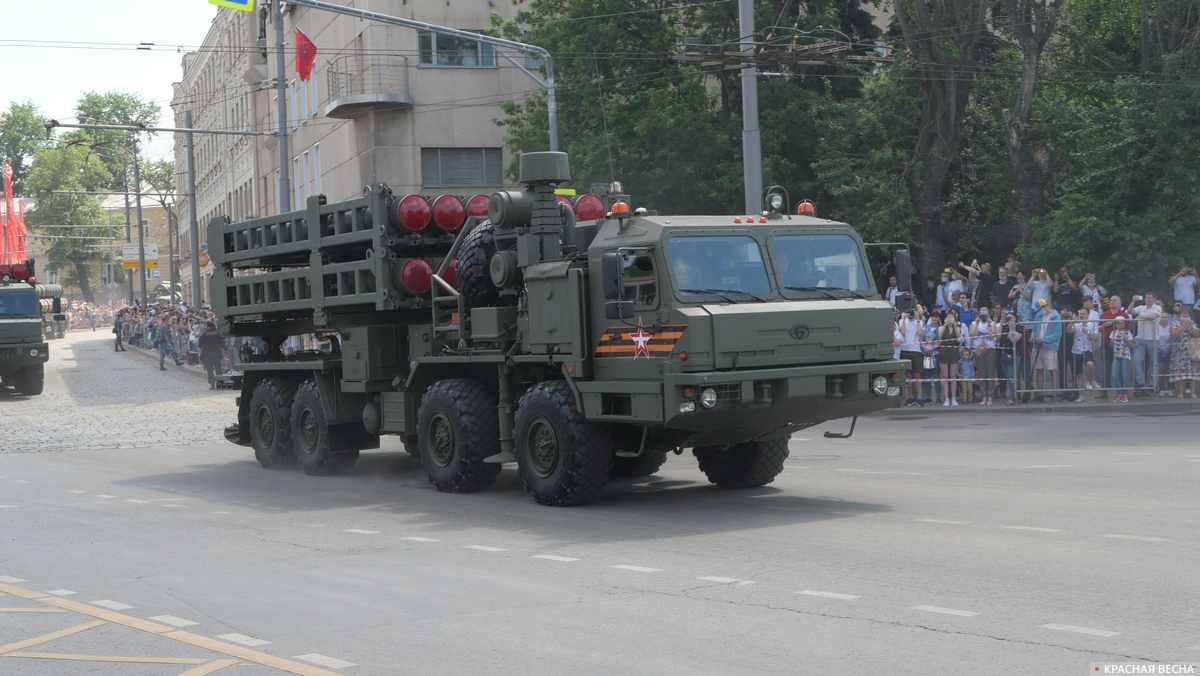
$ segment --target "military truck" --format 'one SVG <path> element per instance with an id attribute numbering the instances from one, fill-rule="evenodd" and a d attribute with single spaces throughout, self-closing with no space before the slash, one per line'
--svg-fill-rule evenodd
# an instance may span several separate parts
<path id="1" fill-rule="evenodd" d="M 44 365 L 49 359 L 49 349 L 43 335 L 43 300 L 48 301 L 52 318 L 58 321 L 65 321 L 61 305 L 62 286 L 36 284 L 33 260 L 28 260 L 23 263 L 11 264 L 0 264 L 0 383 L 11 386 L 24 395 L 37 395 L 42 393 L 44 385 Z"/>
<path id="2" fill-rule="evenodd" d="M 252 447 L 261 466 L 272 469 L 294 461 L 308 474 L 334 474 L 351 468 L 362 449 L 378 448 L 380 435 L 398 435 L 441 492 L 478 492 L 494 482 L 504 463 L 514 462 L 526 490 L 543 505 L 576 505 L 598 498 L 610 477 L 644 476 L 658 471 L 669 453 L 691 449 L 708 481 L 727 488 L 762 487 L 781 473 L 792 433 L 820 423 L 890 407 L 901 394 L 907 363 L 893 360 L 891 311 L 872 279 L 862 241 L 851 226 L 810 216 L 785 216 L 782 195 L 772 192 L 765 214 L 748 216 L 664 216 L 633 209 L 622 195 L 566 197 L 555 192 L 570 177 L 565 153 L 525 153 L 519 160 L 519 189 L 484 197 L 396 195 L 384 184 L 369 186 L 362 197 L 334 204 L 312 196 L 303 210 L 237 223 L 218 217 L 209 227 L 208 253 L 216 265 L 210 294 L 224 334 L 264 339 L 261 353 L 243 352 L 236 423 L 225 430 L 229 441 Z M 289 352 L 281 346 L 301 333 L 328 340 L 328 347 Z M 907 269 L 907 250 L 897 260 Z"/>

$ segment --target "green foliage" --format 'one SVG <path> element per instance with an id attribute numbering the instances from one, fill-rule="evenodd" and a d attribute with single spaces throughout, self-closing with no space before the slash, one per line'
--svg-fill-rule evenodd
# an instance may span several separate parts
<path id="1" fill-rule="evenodd" d="M 158 106 L 154 103 L 142 101 L 134 94 L 111 92 L 104 93 L 86 92 L 76 105 L 76 116 L 81 124 L 153 126 L 159 114 Z M 125 181 L 124 172 L 131 171 L 134 132 L 122 130 L 76 129 L 62 136 L 65 141 L 91 146 L 95 155 L 107 168 L 108 181 L 92 189 L 121 191 Z"/>
<path id="2" fill-rule="evenodd" d="M 0 113 L 0 161 L 7 161 L 13 169 L 13 189 L 15 195 L 27 195 L 25 183 L 29 170 L 29 165 L 36 152 L 50 145 L 45 128 L 46 119 L 41 115 L 38 107 L 31 102 L 11 103 L 7 112 Z"/>

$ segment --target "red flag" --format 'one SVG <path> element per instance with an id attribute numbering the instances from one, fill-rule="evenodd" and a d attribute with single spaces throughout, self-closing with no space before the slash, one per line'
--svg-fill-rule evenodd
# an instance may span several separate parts
<path id="1" fill-rule="evenodd" d="M 19 207 L 18 216 L 16 224 L 18 229 L 16 231 L 18 239 L 17 246 L 19 260 L 25 260 L 27 256 L 26 244 L 27 232 L 24 215 L 25 215 L 26 204 L 23 199 L 18 201 Z"/>
<path id="2" fill-rule="evenodd" d="M 317 52 L 315 45 L 298 29 L 296 29 L 296 65 L 298 76 L 301 81 L 307 81 L 310 79 Z"/>
<path id="3" fill-rule="evenodd" d="M 3 262 L 8 263 L 18 262 L 16 255 L 16 232 L 14 206 L 12 190 L 12 183 L 13 169 L 6 161 L 4 167 L 5 211 L 3 244 L 0 248 L 3 252 Z"/>

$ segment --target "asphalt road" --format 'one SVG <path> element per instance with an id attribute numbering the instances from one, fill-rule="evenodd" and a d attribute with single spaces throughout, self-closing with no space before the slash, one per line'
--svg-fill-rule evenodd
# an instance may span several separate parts
<path id="1" fill-rule="evenodd" d="M 348 476 L 320 478 L 259 468 L 250 451 L 224 442 L 220 429 L 232 419 L 233 393 L 208 390 L 204 380 L 133 353 L 114 353 L 105 334 L 75 333 L 53 344 L 45 394 L 31 399 L 0 390 L 0 674 L 205 674 L 209 673 L 490 674 L 1081 674 L 1109 662 L 1200 663 L 1200 524 L 1200 449 L 1195 415 L 1153 416 L 1127 407 L 1077 414 L 1001 415 L 975 408 L 951 414 L 864 418 L 850 440 L 822 440 L 820 427 L 796 436 L 784 475 L 763 489 L 725 492 L 707 484 L 690 456 L 673 457 L 654 478 L 611 483 L 602 500 L 580 508 L 542 508 L 526 496 L 510 468 L 488 492 L 472 495 L 438 494 L 395 440 L 364 456 Z"/>

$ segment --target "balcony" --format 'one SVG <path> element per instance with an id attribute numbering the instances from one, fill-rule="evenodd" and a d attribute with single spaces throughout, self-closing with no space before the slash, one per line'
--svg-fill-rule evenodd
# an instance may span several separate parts
<path id="1" fill-rule="evenodd" d="M 408 58 L 404 56 L 375 54 L 345 56 L 333 60 L 327 69 L 329 100 L 324 112 L 326 117 L 348 119 L 353 118 L 375 109 L 400 109 L 412 107 L 413 103 L 409 88 Z"/>

